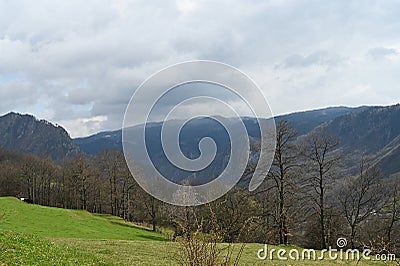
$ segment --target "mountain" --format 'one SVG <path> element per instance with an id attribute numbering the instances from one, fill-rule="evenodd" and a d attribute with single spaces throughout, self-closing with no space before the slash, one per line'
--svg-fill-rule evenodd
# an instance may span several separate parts
<path id="1" fill-rule="evenodd" d="M 49 157 L 55 161 L 60 162 L 67 157 L 71 156 L 79 152 L 79 148 L 69 136 L 65 129 L 60 126 L 54 125 L 48 121 L 36 119 L 33 115 L 24 115 L 12 112 L 9 113 L 0 117 L 0 147 L 24 153 L 28 153 L 36 155 Z"/>
<path id="2" fill-rule="evenodd" d="M 122 130 L 117 130 L 115 131 L 108 131 L 97 133 L 88 137 L 76 138 L 72 141 L 79 147 L 82 152 L 93 155 L 103 150 L 110 150 L 114 149 L 118 150 L 122 150 Z"/>
<path id="3" fill-rule="evenodd" d="M 380 167 L 384 174 L 388 176 L 400 172 L 400 104 L 386 107 L 371 107 L 357 112 L 353 112 L 336 118 L 322 126 L 326 127 L 328 133 L 337 137 L 344 154 L 351 160 L 361 153 L 365 154 L 372 162 Z M 352 162 L 348 162 L 350 165 Z"/>
<path id="4" fill-rule="evenodd" d="M 353 113 L 369 109 L 370 107 L 363 106 L 363 107 L 354 108 L 346 107 L 332 107 L 316 110 L 292 113 L 275 117 L 276 120 L 288 120 L 297 130 L 300 136 L 306 134 L 321 124 L 328 122 L 335 118 L 349 113 Z M 74 139 L 74 141 L 80 148 L 84 152 L 88 154 L 95 154 L 105 149 L 111 149 L 122 150 L 122 133 L 120 129 L 115 131 L 109 131 L 97 133 L 91 136 Z M 259 132 L 257 123 L 255 118 L 249 118 L 243 118 L 243 119 L 250 136 L 257 137 L 259 138 Z M 192 123 L 192 132 L 202 131 L 206 130 L 212 132 L 215 130 L 214 125 L 212 121 L 202 121 L 206 123 Z M 152 131 L 160 131 L 162 124 L 161 122 L 157 123 L 152 123 Z"/>
<path id="5" fill-rule="evenodd" d="M 294 113 L 275 117 L 276 121 L 287 120 L 296 128 L 300 136 L 306 135 L 319 127 L 325 127 L 329 133 L 337 137 L 342 151 L 347 159 L 343 167 L 355 170 L 360 153 L 364 153 L 371 162 L 379 166 L 387 176 L 400 174 L 400 104 L 383 107 L 369 107 L 365 106 L 356 108 L 342 107 L 333 107 L 303 112 Z M 23 115 L 15 113 L 10 113 L 0 118 L 0 147 L 41 156 L 47 156 L 56 161 L 61 161 L 65 158 L 82 151 L 88 154 L 95 154 L 106 149 L 113 149 L 122 150 L 122 134 L 121 130 L 102 132 L 87 137 L 71 140 L 67 133 L 62 127 L 54 125 L 44 120 L 39 120 L 30 115 Z M 179 182 L 188 178 L 197 184 L 209 181 L 210 178 L 217 176 L 222 171 L 229 160 L 230 141 L 226 130 L 213 119 L 200 118 L 192 120 L 183 127 L 180 133 L 179 139 L 181 150 L 186 157 L 197 158 L 200 154 L 198 143 L 203 137 L 210 137 L 216 142 L 217 152 L 215 160 L 206 168 L 195 175 L 191 172 L 182 170 L 171 164 L 164 154 L 161 142 L 161 137 L 162 122 L 150 123 L 146 129 L 147 148 L 151 159 L 157 167 L 160 172 L 169 174 L 173 180 Z M 244 117 L 243 121 L 250 137 L 251 144 L 256 145 L 261 137 L 256 118 Z M 230 120 L 226 118 L 219 118 L 230 124 Z M 141 127 L 132 127 L 133 133 Z M 258 154 L 252 154 L 253 158 Z"/>
<path id="6" fill-rule="evenodd" d="M 278 116 L 274 118 L 277 120 L 285 120 L 289 121 L 292 126 L 298 131 L 299 136 L 304 135 L 308 133 L 312 130 L 318 126 L 322 124 L 330 121 L 338 117 L 353 113 L 357 113 L 366 110 L 370 109 L 372 107 L 364 106 L 354 108 L 339 106 L 341 107 L 331 107 L 309 111 L 299 112 Z"/>
<path id="7" fill-rule="evenodd" d="M 200 154 L 198 146 L 200 140 L 205 137 L 210 137 L 215 141 L 217 148 L 215 160 L 207 167 L 194 175 L 193 172 L 187 171 L 180 169 L 171 163 L 164 154 L 161 139 L 162 122 L 150 123 L 146 128 L 146 143 L 149 155 L 158 171 L 168 177 L 171 181 L 178 182 L 185 180 L 192 184 L 199 185 L 208 181 L 222 173 L 229 161 L 230 151 L 230 143 L 229 136 L 224 128 L 213 119 L 201 118 L 197 119 L 193 119 L 183 126 L 179 138 L 180 148 L 185 156 L 193 158 L 197 158 Z M 329 122 L 336 118 L 347 114 L 359 112 L 368 109 L 368 107 L 351 108 L 347 107 L 332 107 L 323 109 L 296 113 L 275 117 L 277 121 L 285 119 L 289 121 L 298 131 L 300 136 L 308 133 L 316 127 Z M 102 132 L 88 137 L 74 139 L 75 143 L 79 146 L 82 151 L 88 154 L 95 154 L 104 149 L 113 149 L 122 150 L 122 134 L 121 130 L 114 131 Z M 257 145 L 260 138 L 260 131 L 256 118 L 244 117 L 242 120 L 248 132 L 251 144 Z M 137 130 L 141 130 L 141 127 L 133 127 L 129 129 L 132 134 L 137 134 Z M 231 125 L 232 121 L 226 118 L 220 118 L 227 124 Z M 252 153 L 251 158 L 257 157 L 258 153 Z M 266 120 L 261 120 L 262 124 Z"/>

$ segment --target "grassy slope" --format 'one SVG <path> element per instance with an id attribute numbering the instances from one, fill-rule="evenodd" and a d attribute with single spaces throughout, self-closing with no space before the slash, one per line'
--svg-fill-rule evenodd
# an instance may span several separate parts
<path id="1" fill-rule="evenodd" d="M 34 236 L 6 231 L 0 231 L 0 265 L 79 265 L 105 265 L 107 262 L 94 254 L 80 250 L 82 249 L 54 243 Z"/>
<path id="2" fill-rule="evenodd" d="M 72 241 L 68 239 L 59 239 L 55 242 L 77 248 L 83 248 L 84 251 L 92 254 L 96 254 L 96 258 L 103 260 L 110 260 L 114 263 L 120 265 L 171 265 L 176 266 L 181 265 L 179 262 L 179 255 L 180 244 L 175 242 L 146 242 L 146 245 L 142 245 L 139 241 L 111 240 L 106 242 L 97 240 L 81 239 L 77 241 Z M 295 261 L 291 260 L 283 261 L 279 261 L 275 255 L 272 261 L 268 259 L 260 261 L 257 257 L 257 251 L 263 248 L 263 244 L 246 244 L 239 265 L 249 265 L 253 266 L 264 265 L 317 265 L 322 266 L 347 265 L 371 266 L 386 265 L 398 265 L 393 262 L 387 262 L 369 261 L 363 260 L 359 261 L 331 260 L 327 259 L 312 261 L 306 260 Z M 232 259 L 239 250 L 241 244 L 236 244 L 234 249 Z M 284 246 L 280 247 L 272 246 L 269 248 L 282 248 L 288 251 L 292 247 Z M 316 253 L 320 256 L 320 252 Z"/>
<path id="3" fill-rule="evenodd" d="M 76 239 L 54 239 L 53 241 L 45 240 L 23 234 L 8 232 L 0 232 L 0 265 L 179 265 L 179 257 L 177 256 L 180 245 L 174 242 L 156 241 L 120 240 Z M 268 260 L 262 261 L 256 258 L 256 252 L 264 245 L 256 244 L 247 244 L 239 265 L 322 265 L 326 266 L 343 265 L 396 265 L 393 263 L 387 263 L 367 261 L 354 262 L 322 260 L 324 261 L 288 261 Z M 239 250 L 240 245 L 236 245 L 234 253 Z M 289 247 L 284 247 L 287 251 Z"/>
<path id="4" fill-rule="evenodd" d="M 179 255 L 180 244 L 175 242 L 148 242 L 144 245 L 137 241 L 125 241 L 113 240 L 107 241 L 82 239 L 72 241 L 68 239 L 57 239 L 56 242 L 62 244 L 72 247 L 78 248 L 96 256 L 100 260 L 119 265 L 165 265 L 176 266 L 181 265 L 179 259 Z M 261 244 L 246 244 L 239 265 L 245 265 L 258 266 L 264 265 L 281 266 L 286 265 L 301 266 L 306 265 L 315 266 L 356 265 L 360 266 L 399 265 L 394 262 L 383 262 L 362 260 L 358 262 L 357 261 L 335 260 L 330 260 L 325 256 L 326 259 L 313 261 L 307 260 L 294 261 L 292 260 L 282 261 L 278 260 L 275 252 L 274 260 L 261 260 L 257 258 L 257 251 L 265 246 Z M 234 249 L 232 258 L 236 258 L 235 257 L 240 248 L 241 244 L 236 244 Z M 282 246 L 280 247 L 274 246 L 269 247 L 278 249 L 282 248 L 289 252 L 289 249 L 294 247 Z M 316 254 L 320 257 L 320 251 Z M 297 248 L 301 253 L 301 248 Z"/>
<path id="5" fill-rule="evenodd" d="M 67 210 L 23 203 L 13 197 L 0 198 L 0 265 L 109 265 L 113 264 L 120 265 L 179 265 L 179 259 L 177 255 L 181 245 L 177 243 L 153 240 L 165 240 L 160 235 L 125 222 L 119 218 L 107 215 L 94 215 L 84 211 Z M 248 244 L 245 248 L 240 265 L 356 265 L 356 262 L 348 263 L 344 261 L 281 261 L 275 260 L 260 261 L 257 257 L 257 251 L 264 245 L 256 244 Z M 383 263 L 362 261 L 358 265 L 386 265 Z M 240 249 L 238 244 L 236 250 Z"/>
<path id="6" fill-rule="evenodd" d="M 130 223 L 125 222 L 120 218 L 108 215 L 96 215 L 85 211 L 61 209 L 62 208 L 54 208 L 24 203 L 15 198 L 9 197 L 4 197 L 0 199 L 0 230 L 11 230 L 22 233 L 35 234 L 42 237 L 63 238 L 109 239 L 132 240 L 165 240 L 162 236 L 149 230 L 138 227 Z"/>

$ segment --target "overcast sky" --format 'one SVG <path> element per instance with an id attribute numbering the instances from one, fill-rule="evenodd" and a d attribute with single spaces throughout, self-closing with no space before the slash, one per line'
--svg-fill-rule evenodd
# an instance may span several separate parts
<path id="1" fill-rule="evenodd" d="M 104 1 L 100 0 L 86 1 L 14 1 L 0 0 L 0 115 L 12 111 L 32 114 L 64 126 L 73 137 L 86 135 L 100 131 L 120 128 L 126 106 L 134 90 L 150 75 L 166 66 L 186 60 L 201 59 L 215 60 L 230 64 L 242 70 L 256 81 L 267 97 L 274 114 L 279 114 L 328 106 L 386 105 L 400 102 L 400 1 L 238 1 L 234 0 L 218 1 L 187 0 L 169 1 Z"/>

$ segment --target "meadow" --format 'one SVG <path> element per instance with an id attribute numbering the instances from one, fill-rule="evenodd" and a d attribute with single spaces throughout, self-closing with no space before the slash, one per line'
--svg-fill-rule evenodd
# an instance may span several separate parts
<path id="1" fill-rule="evenodd" d="M 117 217 L 109 215 L 99 215 L 79 210 L 70 210 L 23 203 L 18 199 L 10 197 L 2 197 L 0 201 L 0 265 L 180 265 L 182 261 L 178 254 L 182 248 L 181 243 L 169 241 L 166 236 L 152 231 L 147 228 L 128 223 Z M 239 265 L 389 265 L 397 265 L 393 263 L 362 260 L 358 262 L 341 260 L 333 261 L 326 259 L 319 261 L 278 261 L 275 255 L 274 260 L 259 260 L 256 252 L 265 245 L 251 243 L 246 244 Z M 297 248 L 301 253 L 301 248 L 292 246 L 269 246 L 276 249 L 282 248 L 288 251 L 292 248 Z M 235 244 L 233 253 L 240 251 L 241 244 Z M 221 249 L 228 245 L 220 244 Z"/>

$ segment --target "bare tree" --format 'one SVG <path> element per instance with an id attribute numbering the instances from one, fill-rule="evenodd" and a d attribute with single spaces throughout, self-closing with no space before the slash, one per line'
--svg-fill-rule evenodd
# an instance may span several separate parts
<path id="1" fill-rule="evenodd" d="M 396 224 L 400 222 L 400 195 L 399 191 L 400 189 L 400 185 L 397 180 L 390 185 L 392 186 L 391 187 L 389 193 L 389 199 L 386 204 L 385 208 L 387 211 L 388 216 L 387 233 L 387 239 L 390 246 L 394 246 L 392 235 Z"/>
<path id="2" fill-rule="evenodd" d="M 25 196 L 29 194 L 25 194 L 22 190 L 22 187 L 24 187 L 24 184 L 20 169 L 16 169 L 14 163 L 10 161 L 1 161 L 1 158 L 0 161 L 0 196 L 16 195 L 21 194 L 18 196 Z"/>
<path id="3" fill-rule="evenodd" d="M 373 213 L 376 212 L 381 202 L 381 195 L 380 191 L 379 180 L 382 176 L 381 171 L 376 167 L 367 167 L 365 159 L 363 155 L 360 163 L 358 176 L 348 178 L 344 184 L 339 197 L 339 200 L 343 214 L 350 228 L 350 242 L 351 248 L 355 248 L 355 240 L 357 231 L 357 227 Z"/>
<path id="4" fill-rule="evenodd" d="M 303 143 L 301 147 L 301 154 L 306 160 L 306 166 L 309 173 L 305 180 L 305 188 L 309 188 L 311 190 L 308 194 L 316 209 L 319 216 L 320 238 L 321 248 L 326 248 L 328 240 L 326 234 L 326 219 L 325 214 L 327 206 L 326 205 L 326 193 L 328 188 L 328 184 L 331 179 L 331 175 L 335 166 L 337 166 L 341 156 L 339 152 L 337 152 L 338 140 L 327 133 L 325 128 L 321 128 L 311 133 L 303 139 Z"/>
<path id="5" fill-rule="evenodd" d="M 243 230 L 243 225 L 246 224 L 247 229 L 252 232 L 256 225 L 251 222 L 257 219 L 256 213 L 258 205 L 253 196 L 248 191 L 237 189 L 233 189 L 219 199 L 209 204 L 211 209 L 212 208 L 215 216 L 216 222 L 221 230 L 220 234 L 224 241 L 231 242 L 239 241 L 239 237 Z M 207 219 L 207 208 L 203 216 Z M 208 226 L 212 228 L 212 225 Z M 245 235 L 249 237 L 249 234 Z"/>
<path id="6" fill-rule="evenodd" d="M 25 158 L 25 162 L 23 163 L 21 172 L 22 178 L 26 181 L 27 193 L 28 198 L 33 202 L 36 203 L 36 189 L 37 177 L 35 163 L 35 157 L 32 155 L 30 155 Z"/>
<path id="7" fill-rule="evenodd" d="M 156 231 L 157 229 L 157 222 L 159 206 L 159 201 L 152 196 L 148 195 L 145 197 L 148 198 L 144 201 L 144 205 L 147 211 L 147 213 L 150 218 L 150 219 L 152 226 L 152 231 Z"/>
<path id="8" fill-rule="evenodd" d="M 276 196 L 276 210 L 275 219 L 278 225 L 279 241 L 280 244 L 287 244 L 288 240 L 289 228 L 288 223 L 291 204 L 291 198 L 293 198 L 296 188 L 295 189 L 296 184 L 292 181 L 296 174 L 295 169 L 298 165 L 297 147 L 294 143 L 297 133 L 295 129 L 289 125 L 288 121 L 282 120 L 277 123 L 276 132 L 276 149 L 273 163 L 267 176 L 272 180 L 272 186 Z"/>
<path id="9" fill-rule="evenodd" d="M 109 182 L 109 201 L 111 210 L 111 214 L 119 216 L 120 208 L 119 192 L 121 179 L 123 178 L 124 171 L 126 164 L 122 152 L 115 150 L 104 150 L 97 155 L 97 162 L 98 166 Z"/>
<path id="10" fill-rule="evenodd" d="M 47 158 L 43 158 L 41 159 L 36 161 L 37 172 L 38 176 L 37 181 L 37 190 L 36 194 L 39 196 L 38 201 L 39 204 L 48 205 L 50 205 L 51 191 L 51 186 L 53 179 L 55 168 L 51 160 Z"/>
<path id="11" fill-rule="evenodd" d="M 73 205 L 70 207 L 88 210 L 88 191 L 89 179 L 91 175 L 91 168 L 88 160 L 84 154 L 80 153 L 65 162 L 64 167 L 65 185 L 68 187 L 66 192 L 68 193 Z"/>
<path id="12" fill-rule="evenodd" d="M 139 186 L 133 178 L 132 174 L 139 174 L 138 170 L 131 174 L 130 170 L 124 159 L 122 157 L 119 159 L 124 160 L 119 163 L 120 167 L 119 172 L 120 179 L 119 184 L 120 188 L 119 199 L 120 216 L 125 220 L 130 220 L 131 212 L 131 206 L 132 196 L 139 190 Z M 133 200 L 139 200 L 138 199 Z"/>

